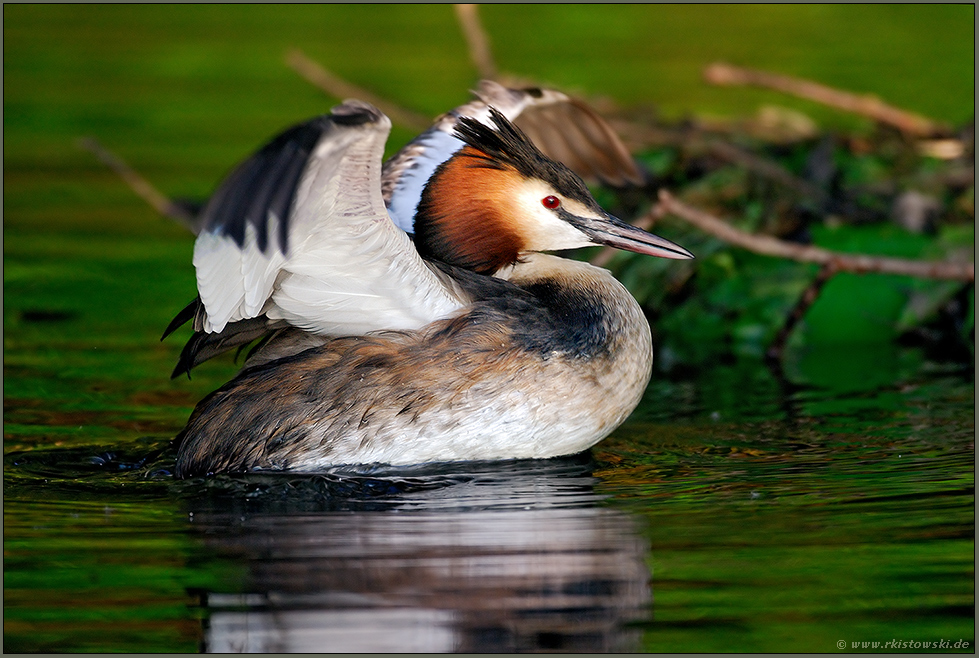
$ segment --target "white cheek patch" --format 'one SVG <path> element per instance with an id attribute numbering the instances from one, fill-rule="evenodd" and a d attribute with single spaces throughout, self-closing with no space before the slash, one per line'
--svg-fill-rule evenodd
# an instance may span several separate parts
<path id="1" fill-rule="evenodd" d="M 561 197 L 549 186 L 541 181 L 525 181 L 519 188 L 514 199 L 519 219 L 519 229 L 524 240 L 525 249 L 529 251 L 552 251 L 570 249 L 593 245 L 589 237 L 569 223 L 560 218 L 556 210 L 547 209 L 541 201 L 551 195 L 559 197 L 566 210 L 579 216 L 594 216 L 593 212 L 588 210 L 581 203 Z"/>

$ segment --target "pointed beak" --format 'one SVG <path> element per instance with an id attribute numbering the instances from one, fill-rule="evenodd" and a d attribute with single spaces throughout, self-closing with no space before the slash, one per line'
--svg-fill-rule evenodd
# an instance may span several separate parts
<path id="1" fill-rule="evenodd" d="M 576 227 L 590 237 L 594 242 L 642 254 L 672 259 L 693 259 L 694 255 L 684 248 L 668 240 L 630 225 L 607 213 L 603 219 L 575 216 L 569 219 Z"/>

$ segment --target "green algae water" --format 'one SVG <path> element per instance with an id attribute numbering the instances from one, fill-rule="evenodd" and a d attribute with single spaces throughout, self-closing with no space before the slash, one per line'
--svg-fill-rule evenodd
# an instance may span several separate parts
<path id="1" fill-rule="evenodd" d="M 170 443 L 199 399 L 234 375 L 232 360 L 211 361 L 187 379 L 169 381 L 183 335 L 159 342 L 163 328 L 193 295 L 192 235 L 149 210 L 73 141 L 94 133 L 170 195 L 203 197 L 229 168 L 270 134 L 334 104 L 282 65 L 285 49 L 298 46 L 352 80 L 433 116 L 463 100 L 474 76 L 449 7 L 394 8 L 38 7 L 6 5 L 4 13 L 4 648 L 8 652 L 375 651 L 921 652 L 974 651 L 975 399 L 973 367 L 931 360 L 918 350 L 885 344 L 830 344 L 790 350 L 781 366 L 727 356 L 694 373 L 658 366 L 644 400 L 629 421 L 587 454 L 564 459 L 375 471 L 175 481 Z M 501 67 L 627 102 L 662 102 L 665 110 L 749 111 L 772 96 L 751 90 L 726 97 L 697 83 L 700 67 L 717 57 L 805 76 L 863 91 L 946 121 L 962 121 L 975 111 L 972 7 L 823 7 L 797 8 L 612 9 L 607 12 L 485 7 L 484 15 Z M 856 30 L 872 18 L 875 31 Z"/>
<path id="2" fill-rule="evenodd" d="M 91 416 L 20 411 L 46 441 L 24 442 L 5 454 L 5 649 L 9 651 L 529 651 L 689 651 L 830 652 L 859 643 L 966 641 L 974 647 L 974 385 L 959 374 L 918 368 L 887 385 L 840 392 L 803 387 L 771 396 L 751 369 L 727 374 L 730 383 L 761 392 L 735 400 L 695 393 L 695 382 L 660 383 L 630 421 L 588 454 L 564 459 L 305 476 L 226 477 L 174 482 L 167 433 L 158 430 L 129 441 L 60 441 L 53 436 L 75 434 L 59 423 L 90 421 Z"/>

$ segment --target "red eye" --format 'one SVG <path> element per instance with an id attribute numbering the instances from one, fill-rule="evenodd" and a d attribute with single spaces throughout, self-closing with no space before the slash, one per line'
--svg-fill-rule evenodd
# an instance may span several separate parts
<path id="1" fill-rule="evenodd" d="M 555 209 L 559 207 L 561 202 L 559 198 L 555 196 L 551 195 L 542 199 L 542 203 L 546 208 L 551 209 Z"/>

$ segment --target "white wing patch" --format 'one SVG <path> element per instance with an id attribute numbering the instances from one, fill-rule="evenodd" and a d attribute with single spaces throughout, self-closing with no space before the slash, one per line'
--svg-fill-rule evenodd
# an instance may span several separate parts
<path id="1" fill-rule="evenodd" d="M 281 222 L 278 217 L 267 217 L 268 243 L 264 252 L 259 248 L 254 226 L 246 226 L 242 247 L 218 229 L 202 232 L 195 245 L 194 258 L 200 296 L 207 312 L 204 331 L 221 332 L 228 323 L 265 314 L 271 319 L 282 319 L 299 328 L 321 335 L 358 335 L 377 330 L 412 330 L 455 313 L 469 301 L 447 287 L 420 257 L 408 237 L 392 221 L 385 208 L 380 189 L 381 158 L 391 121 L 372 108 L 380 119 L 355 125 L 332 123 L 308 158 L 287 218 L 288 236 L 285 254 L 277 243 Z M 341 107 L 370 107 L 353 100 Z"/>

